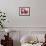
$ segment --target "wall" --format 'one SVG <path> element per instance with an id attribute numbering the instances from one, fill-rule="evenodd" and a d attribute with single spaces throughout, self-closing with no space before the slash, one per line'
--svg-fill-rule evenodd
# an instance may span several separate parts
<path id="1" fill-rule="evenodd" d="M 46 0 L 0 0 L 0 9 L 3 11 L 5 11 L 7 16 L 8 22 L 6 23 L 6 27 L 46 27 L 46 7 L 45 3 L 46 5 Z M 30 16 L 19 16 L 19 7 L 30 7 L 30 12 L 31 10 Z"/>
<path id="2" fill-rule="evenodd" d="M 30 33 L 31 31 L 46 31 L 46 5 L 45 5 L 46 4 L 46 0 L 0 0 L 0 8 L 2 11 L 6 12 L 7 18 L 8 21 L 5 24 L 6 27 L 8 27 L 8 29 L 11 29 L 12 31 L 14 30 L 14 31 L 20 31 L 20 37 L 21 37 L 21 35 L 25 34 L 26 33 L 27 34 L 29 32 Z M 30 16 L 19 16 L 19 7 L 30 7 L 31 9 L 30 9 L 31 13 L 30 13 Z M 17 37 L 17 34 L 16 34 L 16 37 Z M 24 32 L 23 31 L 24 31 Z M 26 32 L 25 31 L 26 31 Z M 24 32 L 25 32 L 25 33 Z M 45 32 L 46 33 L 46 32 Z M 18 40 L 18 39 L 17 40 Z"/>

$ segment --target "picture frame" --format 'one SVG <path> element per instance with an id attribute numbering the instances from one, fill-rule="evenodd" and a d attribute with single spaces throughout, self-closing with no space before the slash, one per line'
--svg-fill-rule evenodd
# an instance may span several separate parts
<path id="1" fill-rule="evenodd" d="M 19 7 L 19 16 L 30 16 L 30 7 Z"/>

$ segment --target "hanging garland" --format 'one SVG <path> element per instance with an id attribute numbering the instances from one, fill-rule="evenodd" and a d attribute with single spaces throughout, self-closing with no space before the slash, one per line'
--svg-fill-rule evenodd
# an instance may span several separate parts
<path id="1" fill-rule="evenodd" d="M 0 27 L 3 28 L 4 27 L 4 23 L 6 19 L 6 16 L 4 12 L 0 11 Z"/>

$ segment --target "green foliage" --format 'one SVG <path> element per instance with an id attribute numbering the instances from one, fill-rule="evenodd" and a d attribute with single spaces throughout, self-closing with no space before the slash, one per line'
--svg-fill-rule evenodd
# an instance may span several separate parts
<path id="1" fill-rule="evenodd" d="M 0 11 L 0 27 L 3 28 L 4 26 L 3 27 L 4 23 L 3 25 L 4 21 L 5 23 L 6 17 L 5 13 Z"/>

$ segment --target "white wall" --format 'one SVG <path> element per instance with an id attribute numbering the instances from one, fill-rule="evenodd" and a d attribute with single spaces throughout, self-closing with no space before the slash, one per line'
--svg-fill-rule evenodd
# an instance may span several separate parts
<path id="1" fill-rule="evenodd" d="M 0 8 L 1 10 L 6 12 L 7 17 L 8 21 L 6 25 L 8 27 L 46 27 L 46 7 L 45 3 L 46 5 L 46 0 L 0 0 Z M 30 12 L 31 10 L 30 16 L 19 16 L 19 7 L 30 7 Z"/>
<path id="2" fill-rule="evenodd" d="M 6 12 L 7 17 L 8 21 L 6 24 L 6 27 L 14 27 L 12 28 L 7 28 L 12 30 L 10 31 L 20 31 L 20 37 L 25 34 L 29 33 L 30 35 L 31 31 L 45 31 L 44 33 L 46 33 L 46 6 L 45 3 L 46 5 L 46 0 L 0 0 L 0 9 L 5 12 Z M 30 12 L 31 10 L 30 16 L 19 16 L 19 7 L 30 7 Z M 18 38 L 18 36 L 16 32 L 16 37 Z M 15 29 L 15 27 L 16 27 L 16 28 Z M 38 32 L 36 32 L 36 33 L 37 33 Z M 19 44 L 18 43 L 18 45 L 19 45 Z M 18 40 L 18 39 L 17 39 L 17 40 Z"/>

